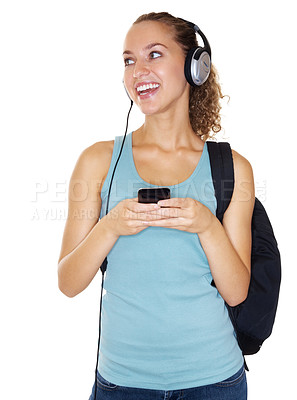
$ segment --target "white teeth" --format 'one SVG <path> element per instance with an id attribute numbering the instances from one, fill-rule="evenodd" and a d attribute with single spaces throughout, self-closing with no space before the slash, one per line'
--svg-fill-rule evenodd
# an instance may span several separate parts
<path id="1" fill-rule="evenodd" d="M 151 84 L 147 84 L 137 87 L 137 91 L 139 92 L 151 89 L 157 88 L 161 85 L 157 84 L 153 83 L 155 84 L 149 83 Z"/>

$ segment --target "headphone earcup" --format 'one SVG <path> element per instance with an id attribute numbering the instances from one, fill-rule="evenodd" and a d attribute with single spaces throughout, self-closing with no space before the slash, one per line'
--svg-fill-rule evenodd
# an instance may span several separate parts
<path id="1" fill-rule="evenodd" d="M 184 70 L 186 79 L 190 85 L 195 86 L 199 86 L 203 84 L 207 79 L 209 75 L 210 71 L 211 63 L 210 57 L 208 53 L 205 48 L 199 47 L 195 47 L 190 49 L 186 57 Z"/>
<path id="2" fill-rule="evenodd" d="M 191 74 L 192 64 L 192 58 L 197 48 L 198 47 L 191 48 L 188 52 L 185 60 L 184 71 L 187 82 L 192 86 L 196 86 L 192 78 L 192 72 Z"/>

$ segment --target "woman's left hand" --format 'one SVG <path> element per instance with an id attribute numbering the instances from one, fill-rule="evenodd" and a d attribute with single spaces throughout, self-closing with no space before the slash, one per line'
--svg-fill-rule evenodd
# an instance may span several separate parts
<path id="1" fill-rule="evenodd" d="M 191 198 L 172 198 L 165 200 L 160 200 L 157 204 L 161 206 L 161 208 L 147 213 L 142 217 L 143 223 L 150 226 L 157 226 L 176 229 L 199 234 L 209 229 L 215 217 L 208 208 L 198 201 Z"/>

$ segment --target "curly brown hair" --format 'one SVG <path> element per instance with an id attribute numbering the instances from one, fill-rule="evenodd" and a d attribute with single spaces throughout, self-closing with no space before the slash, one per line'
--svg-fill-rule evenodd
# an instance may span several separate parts
<path id="1" fill-rule="evenodd" d="M 212 63 L 209 76 L 206 82 L 200 86 L 190 87 L 189 108 L 189 116 L 191 125 L 195 133 L 200 136 L 202 140 L 206 141 L 209 137 L 213 138 L 221 129 L 221 119 L 220 112 L 221 108 L 220 101 L 224 96 L 222 94 L 217 71 Z M 132 25 L 147 21 L 156 21 L 167 25 L 173 32 L 174 38 L 184 51 L 185 57 L 190 49 L 198 46 L 197 38 L 195 32 L 184 20 L 177 18 L 166 12 L 161 12 L 157 13 L 154 12 L 141 15 Z"/>

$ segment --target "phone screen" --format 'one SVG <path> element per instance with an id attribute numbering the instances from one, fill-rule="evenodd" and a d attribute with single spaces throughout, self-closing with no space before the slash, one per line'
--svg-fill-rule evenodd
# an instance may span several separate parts
<path id="1" fill-rule="evenodd" d="M 165 187 L 161 188 L 143 188 L 138 190 L 138 202 L 141 203 L 157 203 L 159 200 L 170 199 L 170 189 Z"/>

